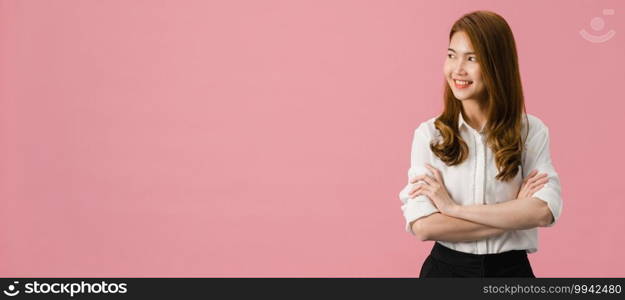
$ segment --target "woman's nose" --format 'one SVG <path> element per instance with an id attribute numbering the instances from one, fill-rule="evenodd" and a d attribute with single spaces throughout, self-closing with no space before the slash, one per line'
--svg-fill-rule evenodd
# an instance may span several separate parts
<path id="1" fill-rule="evenodd" d="M 456 63 L 453 69 L 453 72 L 456 74 L 462 75 L 466 74 L 466 72 L 464 68 L 464 64 L 463 62 L 459 62 L 457 63 Z"/>

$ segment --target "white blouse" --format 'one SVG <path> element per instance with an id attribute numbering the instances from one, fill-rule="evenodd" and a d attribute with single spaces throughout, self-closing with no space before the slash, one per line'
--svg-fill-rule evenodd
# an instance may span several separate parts
<path id="1" fill-rule="evenodd" d="M 398 193 L 402 203 L 401 207 L 406 223 L 405 230 L 414 235 L 409 224 L 417 219 L 439 211 L 427 196 L 423 195 L 410 199 L 409 194 L 416 184 L 411 184 L 410 179 L 425 174 L 433 175 L 424 165 L 429 163 L 441 171 L 445 185 L 452 199 L 460 205 L 483 204 L 493 204 L 512 200 L 516 198 L 523 179 L 533 170 L 548 174 L 548 181 L 534 196 L 546 202 L 554 217 L 554 222 L 547 226 L 553 226 L 559 218 L 562 210 L 562 200 L 560 196 L 560 181 L 551 161 L 549 147 L 549 132 L 547 126 L 537 117 L 527 114 L 529 125 L 529 134 L 525 143 L 526 148 L 522 153 L 522 172 L 518 172 L 514 178 L 507 182 L 494 179 L 498 173 L 492 151 L 486 144 L 486 136 L 468 125 L 460 113 L 459 122 L 459 131 L 469 150 L 469 155 L 462 163 L 455 166 L 448 166 L 432 153 L 429 146 L 431 140 L 442 138 L 434 125 L 435 117 L 420 124 L 414 132 L 411 155 L 411 163 L 408 172 L 408 184 Z M 437 241 L 449 248 L 466 253 L 479 254 L 499 253 L 511 250 L 524 250 L 528 253 L 536 252 L 538 248 L 537 228 L 508 231 L 501 235 L 471 242 L 455 242 Z M 523 117 L 523 138 L 527 131 L 526 119 Z"/>

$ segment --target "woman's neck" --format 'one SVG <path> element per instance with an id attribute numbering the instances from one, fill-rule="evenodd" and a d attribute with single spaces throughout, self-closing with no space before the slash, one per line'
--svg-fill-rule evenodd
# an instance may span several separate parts
<path id="1" fill-rule="evenodd" d="M 485 110 L 480 104 L 477 100 L 471 100 L 467 99 L 462 101 L 463 111 L 463 116 L 466 122 L 473 128 L 479 132 L 483 128 L 487 121 L 487 118 Z"/>

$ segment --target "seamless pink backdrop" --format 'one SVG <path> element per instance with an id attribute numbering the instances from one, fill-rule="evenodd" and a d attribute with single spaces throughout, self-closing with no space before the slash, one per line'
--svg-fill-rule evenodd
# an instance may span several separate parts
<path id="1" fill-rule="evenodd" d="M 515 33 L 528 112 L 541 118 L 550 128 L 553 162 L 562 179 L 564 208 L 557 226 L 540 230 L 539 252 L 529 255 L 537 277 L 625 276 L 625 236 L 622 131 L 625 127 L 623 85 L 625 77 L 625 4 L 621 1 L 260 1 L 20 1 L 0 0 L 0 276 L 9 277 L 203 276 L 208 277 L 415 277 L 432 245 L 405 233 L 398 195 L 407 178 L 412 133 L 418 124 L 441 110 L 442 68 L 450 25 L 463 14 L 480 8 L 494 11 L 506 18 Z M 589 43 L 578 34 L 582 28 L 593 33 L 589 20 L 600 16 L 606 25 L 597 35 L 613 29 L 617 34 L 605 43 Z M 604 8 L 615 9 L 615 15 L 601 15 Z"/>

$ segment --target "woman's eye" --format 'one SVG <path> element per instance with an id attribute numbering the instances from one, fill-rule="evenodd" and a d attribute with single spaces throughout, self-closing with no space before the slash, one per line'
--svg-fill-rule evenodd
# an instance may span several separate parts
<path id="1" fill-rule="evenodd" d="M 447 54 L 448 58 L 452 58 L 453 56 L 453 54 L 448 54 L 448 56 Z"/>
<path id="2" fill-rule="evenodd" d="M 469 57 L 470 62 L 471 61 L 475 61 L 474 62 L 476 61 L 476 57 Z"/>

